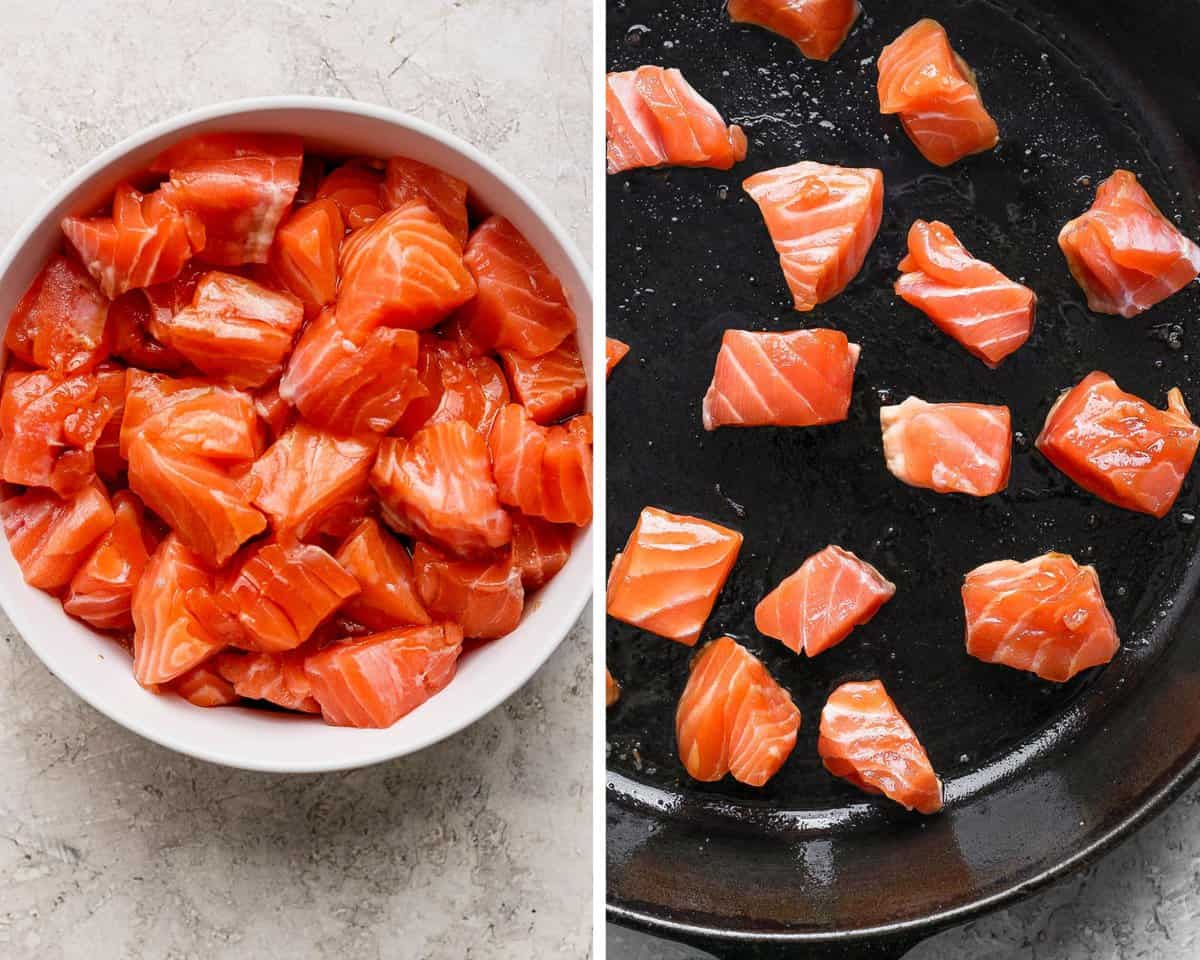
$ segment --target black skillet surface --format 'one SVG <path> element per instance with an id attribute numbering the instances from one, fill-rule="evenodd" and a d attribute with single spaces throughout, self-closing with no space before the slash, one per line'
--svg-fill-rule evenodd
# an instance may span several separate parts
<path id="1" fill-rule="evenodd" d="M 1160 404 L 1173 384 L 1200 410 L 1200 382 L 1193 376 L 1200 291 L 1196 284 L 1135 320 L 1090 315 L 1054 242 L 1061 224 L 1090 205 L 1096 184 L 1119 165 L 1135 171 L 1165 213 L 1196 238 L 1200 108 L 1194 52 L 1200 42 L 1200 5 L 1054 4 L 977 0 L 912 4 L 874 0 L 830 64 L 807 62 L 789 43 L 757 28 L 730 24 L 715 0 L 609 0 L 608 69 L 673 65 L 750 137 L 749 157 L 733 170 L 640 171 L 608 178 L 608 332 L 633 346 L 608 388 L 608 558 L 621 548 L 643 505 L 703 516 L 742 530 L 746 543 L 700 642 L 728 632 L 760 656 L 801 707 L 805 719 L 792 758 L 764 789 L 691 782 L 676 757 L 672 717 L 694 651 L 609 620 L 607 659 L 625 694 L 608 716 L 608 899 L 611 918 L 710 947 L 786 942 L 844 944 L 855 956 L 867 940 L 906 939 L 1027 890 L 1091 855 L 1180 787 L 1200 752 L 1199 649 L 1194 641 L 1198 486 L 1190 479 L 1171 515 L 1160 521 L 1115 509 L 1076 489 L 1031 448 L 1053 398 L 1095 368 L 1110 372 L 1123 387 Z M 961 577 L 984 560 L 1033 557 L 1052 548 L 1095 564 L 1125 644 L 1114 663 L 1061 686 L 968 658 L 962 647 Z M 807 314 L 796 314 L 758 211 L 739 186 L 753 172 L 804 159 L 883 169 L 886 193 L 883 226 L 859 276 L 841 296 Z M 799 326 L 840 328 L 863 347 L 849 421 L 825 428 L 702 431 L 699 408 L 724 328 L 788 330 Z M 891 292 L 908 225 L 917 218 L 946 220 L 972 252 L 1033 287 L 1041 298 L 1031 341 L 993 372 L 969 356 Z M 999 149 L 940 170 L 922 160 L 894 119 L 877 114 L 875 54 L 919 16 L 937 17 L 979 77 L 984 99 L 1003 132 Z M 906 488 L 887 473 L 881 451 L 877 408 L 910 395 L 1010 405 L 1017 434 L 1008 492 L 984 501 Z M 948 810 L 926 819 L 866 796 L 823 772 L 815 749 L 819 708 L 837 683 L 880 676 L 946 780 Z M 753 605 L 807 556 L 831 541 L 853 550 L 897 582 L 897 597 L 842 645 L 813 660 L 798 657 L 753 630 Z"/>

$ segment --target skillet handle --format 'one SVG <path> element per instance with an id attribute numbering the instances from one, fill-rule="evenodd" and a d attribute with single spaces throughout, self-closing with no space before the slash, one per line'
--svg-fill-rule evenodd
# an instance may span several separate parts
<path id="1" fill-rule="evenodd" d="M 908 934 L 865 942 L 855 941 L 842 944 L 832 943 L 807 945 L 790 948 L 767 944 L 735 944 L 716 943 L 700 938 L 684 938 L 689 944 L 707 952 L 720 960 L 899 960 L 925 938 L 921 935 Z"/>

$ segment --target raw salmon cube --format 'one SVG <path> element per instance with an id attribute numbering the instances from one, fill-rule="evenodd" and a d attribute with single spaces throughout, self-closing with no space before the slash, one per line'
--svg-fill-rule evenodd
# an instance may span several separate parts
<path id="1" fill-rule="evenodd" d="M 258 459 L 251 472 L 253 502 L 270 516 L 276 534 L 290 532 L 302 540 L 317 531 L 332 512 L 367 490 L 367 479 L 378 446 L 372 437 L 342 437 L 319 429 L 301 421 L 295 424 Z"/>
<path id="2" fill-rule="evenodd" d="M 312 313 L 333 302 L 336 295 L 338 257 L 344 233 L 344 225 L 337 205 L 332 199 L 322 199 L 299 208 L 288 217 L 276 233 L 269 261 L 271 270 L 289 291 L 303 302 L 307 312 Z"/>
<path id="3" fill-rule="evenodd" d="M 304 312 L 301 302 L 289 294 L 276 292 L 262 285 L 232 274 L 212 271 L 198 282 L 192 304 L 164 322 L 152 318 L 149 329 L 157 338 L 181 354 L 204 373 L 240 387 L 260 387 L 279 376 L 295 335 L 303 323 Z"/>
<path id="4" fill-rule="evenodd" d="M 1200 445 L 1200 429 L 1193 422 L 1178 388 L 1169 390 L 1167 408 L 1161 411 L 1135 395 L 1123 392 L 1109 375 L 1096 371 L 1059 397 L 1051 409 L 1036 442 L 1037 449 L 1060 470 L 1082 488 L 1116 506 L 1162 518 L 1172 508 Z"/>
<path id="5" fill-rule="evenodd" d="M 141 501 L 131 491 L 119 491 L 112 497 L 113 523 L 72 578 L 63 606 L 67 613 L 79 618 L 102 630 L 129 630 L 133 628 L 131 608 L 134 590 L 157 544 L 157 538 L 148 525 Z"/>
<path id="6" fill-rule="evenodd" d="M 999 138 L 997 125 L 983 105 L 974 72 L 951 47 L 945 30 L 937 21 L 927 18 L 917 21 L 880 52 L 877 62 L 879 74 L 877 87 L 881 114 L 898 114 L 904 130 L 923 156 L 937 166 L 947 166 L 965 156 L 994 148 Z"/>
<path id="7" fill-rule="evenodd" d="M 138 435 L 129 446 L 129 487 L 141 497 L 142 501 L 172 528 L 183 545 L 200 556 L 207 565 L 216 568 L 222 566 L 246 540 L 262 532 L 267 526 L 267 519 L 250 504 L 239 485 L 222 469 L 169 441 Z"/>
<path id="8" fill-rule="evenodd" d="M 388 727 L 445 687 L 454 676 L 462 642 L 462 631 L 452 623 L 407 628 L 373 635 L 355 642 L 332 646 L 307 658 L 306 669 L 316 699 L 327 722 L 334 725 L 381 728 Z"/>
<path id="9" fill-rule="evenodd" d="M 878 169 L 840 167 L 807 161 L 761 172 L 743 181 L 743 188 L 760 208 L 797 310 L 808 311 L 838 295 L 858 273 L 877 234 L 882 219 L 883 175 Z"/>
<path id="10" fill-rule="evenodd" d="M 1098 187 L 1093 207 L 1061 228 L 1058 241 L 1071 273 L 1086 294 L 1089 308 L 1095 312 L 1133 317 L 1180 291 L 1200 275 L 1200 247 L 1185 236 L 1162 214 L 1132 172 L 1118 169 Z"/>
<path id="11" fill-rule="evenodd" d="M 136 289 L 129 291 L 113 301 L 109 309 L 108 320 L 112 338 L 112 354 L 131 366 L 146 370 L 174 372 L 186 366 L 187 361 L 176 351 L 155 339 L 149 332 L 149 324 L 154 310 L 147 290 Z"/>
<path id="12" fill-rule="evenodd" d="M 779 685 L 756 657 L 729 637 L 722 637 L 706 645 L 692 663 L 690 674 L 676 712 L 676 735 L 680 759 L 690 776 L 701 781 L 716 781 L 731 773 L 737 781 L 760 788 L 784 765 L 795 744 L 802 717 L 787 691 Z"/>
<path id="13" fill-rule="evenodd" d="M 312 686 L 305 668 L 306 659 L 313 652 L 306 647 L 281 653 L 239 653 L 229 652 L 218 654 L 213 660 L 214 667 L 221 676 L 231 683 L 236 694 L 247 699 L 263 700 L 288 709 L 308 713 L 320 713 L 320 706 L 312 694 Z"/>
<path id="14" fill-rule="evenodd" d="M 612 371 L 624 358 L 628 353 L 630 348 L 628 344 L 614 338 L 606 337 L 606 378 L 611 375 Z"/>
<path id="15" fill-rule="evenodd" d="M 94 475 L 94 450 L 114 412 L 112 403 L 100 393 L 100 381 L 95 374 L 79 374 L 60 380 L 47 373 L 11 371 L 5 374 L 0 395 L 0 473 L 5 481 L 30 486 L 48 486 L 64 497 L 87 485 Z"/>
<path id="16" fill-rule="evenodd" d="M 213 598 L 216 608 L 225 614 L 219 634 L 222 640 L 230 645 L 257 652 L 276 653 L 297 648 L 349 598 L 360 592 L 358 582 L 335 559 L 318 546 L 287 541 L 266 543 L 252 548 L 223 581 Z"/>
<path id="17" fill-rule="evenodd" d="M 520 569 L 522 584 L 527 593 L 536 590 L 550 581 L 566 564 L 569 559 L 577 528 L 569 524 L 557 524 L 514 512 L 512 547 L 514 564 Z"/>
<path id="18" fill-rule="evenodd" d="M 880 407 L 880 417 L 885 461 L 890 472 L 904 483 L 942 493 L 960 493 L 981 497 L 1001 492 L 1007 487 L 1011 465 L 1012 429 L 1008 407 L 968 403 L 928 403 L 916 397 L 909 397 L 902 404 Z"/>
<path id="19" fill-rule="evenodd" d="M 369 334 L 360 347 L 343 333 L 332 311 L 327 309 L 307 326 L 289 360 L 286 372 L 280 384 L 280 396 L 298 409 L 305 418 L 317 426 L 343 434 L 357 434 L 368 430 L 383 433 L 389 431 L 412 402 L 424 393 L 425 389 L 418 379 L 419 336 L 415 331 L 395 328 L 379 328 Z"/>
<path id="20" fill-rule="evenodd" d="M 371 630 L 381 631 L 408 625 L 429 624 L 432 620 L 418 595 L 412 561 L 403 545 L 388 533 L 371 517 L 362 520 L 342 544 L 334 558 L 357 582 L 360 592 L 346 603 L 341 611 L 344 617 Z"/>
<path id="21" fill-rule="evenodd" d="M 174 533 L 159 544 L 134 588 L 132 603 L 134 626 L 134 672 L 137 682 L 146 687 L 167 683 L 206 660 L 220 648 L 220 643 L 190 611 L 185 598 L 191 590 L 211 591 L 213 585 L 211 571 L 197 554 L 187 548 Z"/>
<path id="22" fill-rule="evenodd" d="M 232 463 L 252 461 L 260 454 L 264 440 L 253 398 L 246 392 L 198 378 L 172 378 L 163 374 L 147 373 L 131 368 L 126 373 L 126 390 L 120 438 L 122 456 L 128 457 L 131 443 L 140 435 L 154 441 L 168 441 L 172 446 L 197 457 Z"/>
<path id="23" fill-rule="evenodd" d="M 694 646 L 737 557 L 743 538 L 738 532 L 696 517 L 672 514 L 653 507 L 644 508 L 623 552 L 615 556 L 607 586 L 607 613 L 614 618 L 689 646 Z"/>
<path id="24" fill-rule="evenodd" d="M 842 683 L 829 697 L 821 713 L 818 751 L 827 770 L 834 775 L 847 780 L 869 794 L 881 793 L 908 809 L 927 814 L 938 812 L 943 807 L 943 786 L 917 737 L 888 694 L 880 681 Z"/>
<path id="25" fill-rule="evenodd" d="M 1025 562 L 1006 560 L 983 564 L 966 575 L 962 589 L 966 618 L 966 652 L 984 661 L 1029 671 L 1051 682 L 1065 682 L 1082 670 L 1110 662 L 1120 646 L 1115 624 L 1102 596 L 1098 575 L 1092 566 L 1079 566 L 1072 557 L 1059 553 L 1049 553 Z"/>
<path id="26" fill-rule="evenodd" d="M 576 338 L 572 334 L 551 351 L 535 358 L 528 358 L 516 351 L 500 351 L 501 360 L 518 401 L 525 407 L 534 421 L 540 424 L 551 424 L 581 412 L 585 404 L 588 386 L 586 373 L 579 352 Z"/>
<path id="27" fill-rule="evenodd" d="M 841 547 L 831 545 L 806 559 L 802 565 L 759 602 L 755 611 L 755 626 L 761 633 L 780 640 L 794 652 L 815 656 L 844 640 L 856 626 L 867 623 L 895 593 L 895 585 L 882 576 L 877 569 Z"/>
<path id="28" fill-rule="evenodd" d="M 152 161 L 153 172 L 169 172 L 170 179 L 161 191 L 178 210 L 191 214 L 203 225 L 205 240 L 202 253 L 206 263 L 223 266 L 266 262 L 275 232 L 291 204 L 298 188 L 304 146 L 298 137 L 279 135 L 229 134 L 202 134 L 173 146 Z"/>
<path id="29" fill-rule="evenodd" d="M 388 160 L 385 179 L 381 196 L 387 208 L 396 208 L 414 200 L 421 201 L 435 213 L 461 246 L 465 246 L 468 239 L 467 186 L 465 182 L 429 165 L 404 157 L 394 157 Z"/>
<path id="30" fill-rule="evenodd" d="M 606 78 L 607 173 L 612 174 L 636 168 L 676 165 L 728 169 L 746 157 L 747 137 L 738 125 L 727 126 L 718 111 L 691 86 L 677 69 L 654 66 L 642 66 L 631 71 L 609 73 Z"/>
<path id="31" fill-rule="evenodd" d="M 427 335 L 421 337 L 421 348 L 417 374 L 422 395 L 415 397 L 397 423 L 393 433 L 399 436 L 411 436 L 422 427 L 453 420 L 465 420 L 480 434 L 486 436 L 500 409 L 509 399 L 508 383 L 496 362 L 489 357 L 464 355 L 458 343 Z"/>
<path id="32" fill-rule="evenodd" d="M 414 548 L 413 563 L 418 589 L 425 605 L 435 618 L 452 621 L 460 625 L 466 638 L 493 639 L 508 635 L 518 624 L 525 604 L 520 568 L 514 561 L 511 549 L 506 549 L 487 559 L 465 560 L 448 555 L 426 543 L 418 542 Z"/>
<path id="33" fill-rule="evenodd" d="M 107 297 L 116 298 L 128 290 L 165 282 L 175 278 L 195 251 L 204 248 L 205 234 L 202 222 L 179 211 L 162 190 L 144 195 L 126 182 L 116 188 L 110 217 L 90 218 L 66 217 L 61 224 L 63 232 Z"/>
<path id="34" fill-rule="evenodd" d="M 461 311 L 461 320 L 469 326 L 471 337 L 493 349 L 513 350 L 529 357 L 537 357 L 551 351 L 576 330 L 576 320 L 561 283 L 527 239 L 506 218 L 491 216 L 473 232 L 465 249 L 464 260 L 478 288 L 477 296 Z"/>
<path id="35" fill-rule="evenodd" d="M 518 508 L 525 514 L 555 522 L 586 526 L 592 518 L 592 448 L 586 432 L 571 427 L 584 418 L 575 418 L 570 424 L 544 427 L 533 422 L 525 408 L 517 404 L 508 404 L 499 414 L 490 433 L 489 442 L 494 474 L 501 502 Z"/>
<path id="36" fill-rule="evenodd" d="M 0 502 L 0 513 L 13 555 L 21 569 L 25 581 L 32 586 L 54 593 L 67 585 L 88 556 L 93 546 L 114 524 L 114 513 L 108 498 L 98 482 L 88 485 L 65 500 L 48 490 L 34 489 Z"/>
<path id="37" fill-rule="evenodd" d="M 218 673 L 209 660 L 193 668 L 161 688 L 177 694 L 196 706 L 208 708 L 237 704 L 241 699 L 233 685 Z"/>
<path id="38" fill-rule="evenodd" d="M 373 223 L 354 233 L 343 245 L 340 262 L 341 277 L 336 306 L 339 323 L 352 339 L 360 343 L 380 324 L 420 330 L 434 326 L 476 294 L 476 284 L 463 261 L 462 248 L 430 209 L 419 201 L 389 211 Z"/>
<path id="39" fill-rule="evenodd" d="M 380 448 L 378 459 L 371 473 L 371 484 L 381 499 L 384 520 L 398 532 L 433 541 L 462 557 L 480 557 L 511 541 L 512 526 L 510 516 L 500 503 L 485 440 L 464 421 L 452 420 L 420 429 L 409 442 L 386 437 Z"/>
<path id="40" fill-rule="evenodd" d="M 110 304 L 93 279 L 76 260 L 59 255 L 49 261 L 18 302 L 10 318 L 4 341 L 13 354 L 27 363 L 46 368 L 59 377 L 85 372 L 95 367 L 108 356 L 112 342 L 106 323 Z"/>
<path id="41" fill-rule="evenodd" d="M 385 208 L 383 196 L 383 172 L 360 161 L 352 160 L 335 168 L 324 177 L 316 191 L 316 202 L 328 200 L 334 203 L 338 209 L 340 218 L 346 229 L 353 231 L 369 225 L 381 216 Z"/>
<path id="42" fill-rule="evenodd" d="M 842 44 L 861 11 L 859 0 L 759 0 L 729 0 L 727 10 L 731 20 L 759 25 L 792 41 L 806 58 L 823 61 L 829 60 Z"/>

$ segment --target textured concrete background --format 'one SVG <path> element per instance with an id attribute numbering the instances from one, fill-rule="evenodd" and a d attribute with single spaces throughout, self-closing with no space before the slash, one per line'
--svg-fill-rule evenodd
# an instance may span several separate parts
<path id="1" fill-rule="evenodd" d="M 1200 956 L 1200 791 L 1198 785 L 1152 822 L 1109 853 L 1094 866 L 1014 906 L 965 925 L 942 932 L 909 951 L 904 960 L 1194 960 Z M 610 960 L 709 960 L 708 954 L 611 926 L 607 930 L 607 953 Z"/>
<path id="2" fill-rule="evenodd" d="M 288 778 L 230 771 L 183 759 L 125 732 L 74 698 L 36 661 L 5 620 L 0 627 L 0 958 L 77 958 L 481 958 L 584 957 L 590 953 L 590 647 L 586 617 L 528 688 L 462 735 L 405 760 L 346 774 Z M 0 0 L 0 240 L 5 240 L 51 187 L 101 149 L 152 121 L 194 106 L 228 98 L 275 93 L 328 94 L 384 103 L 442 125 L 484 149 L 527 181 L 590 253 L 590 3 L 586 0 L 364 0 L 360 2 L 107 0 L 103 2 Z"/>

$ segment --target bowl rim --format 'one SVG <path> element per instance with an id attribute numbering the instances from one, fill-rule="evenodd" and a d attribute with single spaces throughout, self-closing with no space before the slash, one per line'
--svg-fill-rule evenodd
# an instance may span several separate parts
<path id="1" fill-rule="evenodd" d="M 585 310 L 591 311 L 594 297 L 592 273 L 577 246 L 552 213 L 522 181 L 470 142 L 426 121 L 390 107 L 347 98 L 306 95 L 273 95 L 226 100 L 187 110 L 145 126 L 114 143 L 63 180 L 29 214 L 0 252 L 0 277 L 7 274 L 33 236 L 65 198 L 129 154 L 150 142 L 199 124 L 263 112 L 320 111 L 376 120 L 426 136 L 484 170 L 508 189 L 551 236 L 581 280 L 586 299 Z M 488 696 L 476 700 L 474 708 L 457 715 L 452 722 L 397 746 L 380 736 L 378 746 L 354 752 L 350 757 L 333 755 L 309 762 L 245 759 L 226 749 L 179 741 L 141 720 L 135 710 L 115 709 L 56 669 L 51 647 L 27 639 L 37 634 L 34 624 L 27 618 L 17 589 L 31 589 L 22 581 L 13 584 L 0 577 L 0 605 L 24 641 L 53 676 L 95 710 L 134 733 L 167 749 L 204 761 L 233 768 L 266 773 L 319 773 L 362 768 L 416 753 L 454 735 L 486 716 L 529 682 L 559 646 L 580 617 L 593 593 L 590 575 L 542 629 L 544 638 Z M 594 520 L 576 538 L 575 547 L 591 560 Z M 588 371 L 590 385 L 595 376 Z"/>

